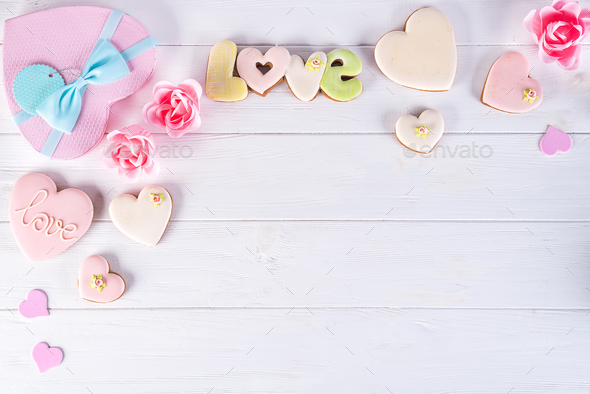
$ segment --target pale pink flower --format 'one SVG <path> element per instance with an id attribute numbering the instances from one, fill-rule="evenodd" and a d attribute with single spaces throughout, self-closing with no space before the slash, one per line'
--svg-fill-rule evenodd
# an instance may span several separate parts
<path id="1" fill-rule="evenodd" d="M 523 24 L 525 29 L 531 33 L 539 47 L 539 56 L 543 62 L 550 63 L 557 61 L 558 65 L 566 70 L 574 70 L 580 67 L 581 44 L 590 32 L 590 8 L 582 9 L 578 0 L 554 0 L 553 5 L 544 7 L 540 10 L 532 10 L 524 20 Z"/>
<path id="2" fill-rule="evenodd" d="M 190 130 L 195 130 L 199 128 L 201 124 L 200 113 L 200 99 L 202 92 L 202 87 L 198 82 L 192 79 L 188 79 L 176 86 L 166 81 L 158 82 L 154 87 L 153 92 L 155 101 L 146 104 L 143 109 L 143 117 L 146 122 L 157 126 L 166 130 L 169 135 L 173 138 L 180 137 Z"/>
<path id="3" fill-rule="evenodd" d="M 111 143 L 103 150 L 102 161 L 105 166 L 111 168 L 118 168 L 119 175 L 122 180 L 133 183 L 138 181 L 140 175 L 144 172 L 149 175 L 157 175 L 159 172 L 159 164 L 154 160 L 155 144 L 152 135 L 138 125 L 133 125 L 120 130 L 114 130 L 107 135 L 107 139 Z"/>

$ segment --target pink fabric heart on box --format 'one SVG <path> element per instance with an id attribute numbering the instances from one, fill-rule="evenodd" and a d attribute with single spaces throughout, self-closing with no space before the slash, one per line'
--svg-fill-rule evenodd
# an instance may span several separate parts
<path id="1" fill-rule="evenodd" d="M 541 151 L 547 155 L 551 156 L 559 152 L 566 152 L 570 150 L 572 145 L 572 141 L 569 135 L 559 130 L 552 126 L 549 126 L 547 132 L 540 142 L 540 147 Z"/>
<path id="2" fill-rule="evenodd" d="M 489 73 L 484 86 L 481 99 L 484 104 L 499 110 L 511 113 L 524 113 L 532 110 L 538 107 L 543 101 L 543 91 L 540 83 L 536 80 L 529 77 L 528 75 L 531 70 L 528 60 L 524 55 L 518 52 L 508 52 L 497 59 L 490 69 Z"/>
<path id="3" fill-rule="evenodd" d="M 19 312 L 23 317 L 30 318 L 40 317 L 49 315 L 48 308 L 48 300 L 47 296 L 43 291 L 35 289 L 30 291 L 27 296 L 27 299 L 19 304 Z"/>
<path id="4" fill-rule="evenodd" d="M 58 366 L 62 362 L 63 358 L 63 351 L 59 348 L 53 347 L 49 347 L 48 343 L 41 342 L 36 345 L 33 349 L 32 355 L 35 362 L 41 374 L 51 368 Z"/>
<path id="5" fill-rule="evenodd" d="M 92 302 L 107 303 L 114 301 L 121 297 L 125 291 L 126 287 L 125 282 L 121 276 L 110 271 L 110 266 L 107 260 L 103 257 L 99 255 L 93 255 L 84 260 L 79 269 L 78 282 L 79 291 L 82 298 Z"/>
<path id="6" fill-rule="evenodd" d="M 93 215 L 93 204 L 89 197 L 81 190 L 70 188 L 58 192 L 55 183 L 45 175 L 33 172 L 22 177 L 16 182 L 10 195 L 9 208 L 10 223 L 18 244 L 24 255 L 32 262 L 37 262 L 54 257 L 67 249 L 80 239 L 87 231 L 92 221 Z"/>
<path id="7" fill-rule="evenodd" d="M 255 93 L 264 96 L 276 85 L 281 82 L 290 63 L 291 57 L 289 52 L 285 47 L 276 46 L 269 49 L 264 55 L 257 48 L 245 48 L 239 53 L 236 64 L 239 75 Z M 268 65 L 272 68 L 267 73 L 263 74 L 257 67 L 257 65 L 263 66 Z"/>
<path id="8" fill-rule="evenodd" d="M 49 66 L 59 71 L 66 84 L 74 82 L 82 71 L 104 28 L 113 35 L 109 41 L 120 53 L 149 38 L 150 34 L 138 21 L 125 14 L 113 28 L 106 25 L 113 10 L 107 8 L 91 6 L 71 6 L 48 9 L 8 19 L 4 22 L 3 51 L 3 60 L 4 82 L 8 100 L 8 106 L 13 116 L 23 111 L 25 107 L 18 104 L 13 93 L 13 86 L 18 73 L 26 67 L 37 64 Z M 80 115 L 71 133 L 63 135 L 52 155 L 56 159 L 73 159 L 85 154 L 99 143 L 105 132 L 112 104 L 131 95 L 145 85 L 154 71 L 156 60 L 156 48 L 152 47 L 126 62 L 130 73 L 110 83 L 89 85 L 88 90 L 83 96 Z M 22 135 L 36 151 L 41 152 L 51 133 L 52 127 L 38 115 L 20 123 L 15 120 Z M 38 83 L 32 83 L 27 86 L 32 95 L 43 95 Z"/>

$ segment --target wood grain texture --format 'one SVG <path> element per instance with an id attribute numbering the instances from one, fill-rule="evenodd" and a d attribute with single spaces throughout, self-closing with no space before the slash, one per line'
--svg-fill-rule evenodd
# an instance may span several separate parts
<path id="1" fill-rule="evenodd" d="M 444 135 L 432 155 L 422 156 L 404 149 L 393 135 L 190 135 L 176 141 L 164 135 L 155 138 L 160 150 L 156 154 L 162 165 L 161 174 L 153 178 L 144 175 L 138 185 L 121 183 L 115 170 L 103 168 L 98 160 L 107 140 L 96 149 L 80 159 L 69 161 L 48 160 L 30 149 L 20 135 L 1 135 L 0 144 L 4 148 L 0 157 L 0 199 L 7 201 L 15 181 L 26 173 L 40 171 L 52 177 L 60 188 L 75 187 L 84 190 L 93 199 L 96 219 L 108 220 L 108 203 L 121 193 L 137 194 L 143 187 L 155 182 L 169 190 L 175 201 L 174 220 L 277 219 L 338 219 L 417 220 L 590 220 L 588 201 L 590 190 L 581 186 L 590 181 L 585 151 L 590 148 L 590 136 L 573 134 L 574 145 L 570 153 L 549 157 L 539 150 L 540 135 Z M 7 218 L 7 205 L 0 205 L 0 218 Z"/>
<path id="2" fill-rule="evenodd" d="M 550 123 L 567 132 L 589 132 L 586 115 L 579 107 L 589 105 L 590 71 L 586 66 L 574 72 L 563 71 L 554 64 L 544 64 L 538 58 L 538 47 L 529 45 L 520 47 L 504 46 L 459 46 L 458 51 L 458 69 L 453 87 L 447 92 L 423 92 L 403 87 L 391 81 L 380 72 L 375 62 L 372 46 L 348 46 L 361 60 L 365 68 L 358 77 L 365 89 L 358 98 L 346 103 L 335 102 L 320 94 L 312 102 L 301 102 L 291 92 L 285 82 L 281 83 L 264 98 L 251 93 L 246 100 L 231 103 L 215 102 L 204 95 L 202 99 L 202 126 L 198 129 L 199 133 L 392 133 L 397 118 L 411 112 L 418 114 L 425 109 L 431 108 L 441 112 L 445 120 L 445 130 L 449 133 L 543 133 Z M 534 68 L 530 75 L 542 83 L 545 96 L 543 104 L 535 110 L 522 115 L 509 114 L 491 108 L 481 103 L 480 96 L 490 67 L 499 56 L 514 49 L 525 54 Z M 141 113 L 144 105 L 153 99 L 152 89 L 157 82 L 163 80 L 180 83 L 187 78 L 196 79 L 204 88 L 207 60 L 211 46 L 163 46 L 158 48 L 158 61 L 153 79 L 137 93 L 113 105 L 108 130 L 119 129 L 134 123 L 143 124 Z M 4 93 L 0 100 L 0 133 L 19 133 L 10 115 Z M 317 50 L 330 52 L 334 46 L 288 47 L 289 51 L 305 58 Z M 590 47 L 585 46 L 582 53 L 583 62 L 590 65 Z M 164 133 L 162 129 L 146 124 L 149 132 Z M 262 51 L 269 47 L 259 46 Z"/>
<path id="3" fill-rule="evenodd" d="M 380 222 L 376 221 L 316 222 L 271 222 L 227 221 L 204 222 L 176 221 L 171 223 L 161 242 L 151 249 L 126 238 L 109 222 L 96 222 L 81 240 L 64 253 L 50 260 L 35 264 L 29 263 L 20 252 L 7 223 L 0 223 L 0 237 L 4 260 L 12 262 L 3 271 L 0 294 L 10 293 L 1 300 L 0 308 L 15 308 L 31 288 L 40 287 L 49 294 L 51 308 L 135 308 L 150 309 L 154 307 L 330 307 L 447 307 L 590 308 L 590 291 L 587 287 L 590 270 L 587 240 L 590 235 L 590 223 L 499 222 L 495 223 L 461 222 Z M 82 261 L 91 254 L 101 254 L 110 261 L 112 270 L 122 275 L 127 283 L 127 291 L 121 299 L 111 304 L 97 305 L 80 299 L 77 286 L 77 272 Z"/>
<path id="4" fill-rule="evenodd" d="M 0 200 L 7 202 L 14 182 L 27 172 L 46 172 L 60 188 L 77 187 L 89 194 L 95 205 L 95 220 L 86 236 L 64 254 L 40 264 L 28 263 L 18 249 L 8 223 L 7 204 L 0 204 L 0 355 L 0 393 L 286 393 L 531 393 L 588 393 L 590 389 L 589 363 L 590 303 L 590 229 L 588 151 L 590 144 L 587 112 L 590 87 L 590 45 L 583 44 L 583 67 L 571 73 L 540 62 L 531 37 L 521 26 L 527 11 L 549 4 L 538 0 L 326 1 L 311 3 L 295 2 L 151 0 L 0 0 L 0 20 L 49 7 L 72 5 L 98 5 L 122 9 L 143 23 L 161 44 L 154 78 L 138 93 L 114 105 L 108 131 L 141 122 L 141 107 L 151 99 L 154 83 L 164 79 L 176 83 L 195 77 L 204 87 L 207 56 L 212 45 L 223 38 L 262 50 L 277 43 L 304 57 L 315 51 L 347 46 L 360 57 L 365 67 L 359 77 L 366 91 L 351 103 L 336 103 L 321 96 L 309 104 L 297 101 L 283 82 L 264 98 L 251 94 L 246 101 L 226 105 L 202 97 L 202 128 L 175 141 L 154 128 L 162 174 L 133 185 L 121 183 L 114 170 L 102 168 L 98 160 L 106 141 L 86 156 L 70 162 L 48 160 L 30 149 L 11 120 L 4 94 L 0 94 Z M 388 80 L 376 67 L 372 47 L 383 34 L 401 28 L 411 12 L 426 5 L 440 8 L 453 23 L 458 46 L 457 79 L 448 93 L 426 93 L 404 88 Z M 160 244 L 151 249 L 121 236 L 108 217 L 108 204 L 117 194 L 134 193 L 154 182 L 167 188 L 175 200 L 173 219 Z M 531 75 L 543 84 L 546 99 L 539 109 L 524 115 L 505 114 L 484 106 L 478 99 L 490 65 L 502 54 L 513 49 L 524 53 L 531 62 Z M 79 298 L 76 282 L 79 264 L 90 254 L 103 254 L 128 283 L 127 294 L 113 304 L 91 304 Z M 425 157 L 405 151 L 392 134 L 398 116 L 433 107 L 444 115 L 447 130 L 434 154 Z M 41 375 L 36 371 L 29 352 L 41 340 L 65 350 L 64 364 Z M 44 289 L 49 297 L 50 317 L 30 321 L 19 316 L 16 308 L 32 288 Z M 537 147 L 549 123 L 571 134 L 574 144 L 570 153 L 547 157 Z"/>
<path id="5" fill-rule="evenodd" d="M 445 13 L 453 25 L 457 43 L 461 45 L 468 44 L 533 44 L 533 38 L 522 28 L 522 21 L 531 9 L 540 8 L 548 3 L 535 0 L 474 0 L 464 1 L 442 0 L 419 1 L 413 0 L 391 1 L 384 0 L 359 2 L 355 0 L 330 0 L 312 3 L 303 1 L 281 0 L 265 3 L 254 0 L 241 0 L 223 1 L 222 6 L 216 1 L 207 2 L 180 0 L 127 0 L 123 2 L 116 0 L 1 0 L 0 20 L 46 8 L 75 5 L 94 5 L 120 9 L 140 21 L 161 44 L 188 45 L 211 45 L 219 40 L 230 39 L 239 44 L 353 45 L 357 44 L 374 45 L 381 36 L 390 31 L 403 29 L 406 20 L 416 9 L 430 6 L 438 8 Z M 581 0 L 582 6 L 588 7 L 589 0 Z"/>
<path id="6" fill-rule="evenodd" d="M 263 309 L 198 310 L 192 309 L 50 311 L 52 316 L 42 321 L 26 322 L 4 310 L 0 312 L 0 342 L 5 350 L 0 361 L 0 378 L 6 391 L 14 394 L 79 393 L 87 390 L 93 393 L 259 393 L 263 392 L 312 393 L 463 393 L 543 393 L 587 393 L 590 389 L 587 374 L 590 363 L 587 357 L 579 357 L 589 352 L 590 318 L 585 311 L 499 310 L 436 310 L 279 308 Z M 64 346 L 64 364 L 41 375 L 35 372 L 27 351 L 39 340 L 49 341 L 52 346 Z M 13 376 L 28 376 L 18 381 Z"/>

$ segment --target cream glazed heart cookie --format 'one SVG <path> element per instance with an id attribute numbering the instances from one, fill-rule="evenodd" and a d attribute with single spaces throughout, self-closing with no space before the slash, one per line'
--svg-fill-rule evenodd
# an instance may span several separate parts
<path id="1" fill-rule="evenodd" d="M 123 278 L 118 274 L 111 272 L 109 263 L 105 258 L 99 255 L 94 255 L 85 259 L 79 268 L 78 279 L 78 284 L 80 295 L 83 299 L 93 302 L 104 303 L 112 302 L 120 298 L 126 290 L 126 284 Z"/>
<path id="2" fill-rule="evenodd" d="M 171 217 L 173 204 L 172 199 L 167 190 L 159 186 L 153 185 L 144 188 L 137 197 L 130 194 L 124 194 L 117 197 L 112 201 L 109 207 L 109 214 L 114 224 L 123 234 L 136 241 L 145 245 L 151 246 L 155 246 L 159 241 L 166 229 L 169 221 Z"/>
<path id="3" fill-rule="evenodd" d="M 399 118 L 396 123 L 395 132 L 396 136 L 400 143 L 410 150 L 423 154 L 427 154 L 432 151 L 442 137 L 444 130 L 444 119 L 440 113 L 431 109 L 422 112 L 418 117 L 411 115 L 405 115 Z"/>
<path id="4" fill-rule="evenodd" d="M 297 98 L 302 101 L 311 101 L 318 95 L 320 88 L 320 83 L 326 69 L 327 57 L 324 52 L 314 52 L 305 63 L 299 55 L 293 55 L 285 73 L 286 81 L 290 89 Z"/>
<path id="5" fill-rule="evenodd" d="M 377 65 L 386 76 L 398 84 L 414 89 L 428 91 L 446 91 L 450 89 L 454 81 L 457 64 L 457 53 L 453 28 L 447 17 L 439 10 L 432 8 L 424 8 L 416 11 L 407 19 L 404 31 L 393 31 L 386 34 L 377 42 L 375 49 L 375 57 Z"/>
<path id="6" fill-rule="evenodd" d="M 540 83 L 536 80 L 529 77 L 530 65 L 526 57 L 522 54 L 518 52 L 508 52 L 497 59 L 490 69 L 482 92 L 481 101 L 485 104 L 501 111 L 512 113 L 524 113 L 532 110 L 539 106 L 543 100 L 543 91 Z"/>
<path id="7" fill-rule="evenodd" d="M 31 173 L 22 177 L 16 182 L 10 195 L 9 208 L 10 223 L 18 244 L 24 255 L 32 262 L 39 262 L 56 256 L 77 242 L 87 231 L 91 224 L 93 216 L 93 204 L 89 197 L 81 190 L 70 188 L 58 192 L 55 184 L 52 179 L 45 175 L 37 173 Z"/>
<path id="8" fill-rule="evenodd" d="M 281 82 L 290 63 L 291 57 L 289 52 L 285 47 L 276 46 L 271 48 L 263 55 L 258 49 L 252 47 L 243 49 L 239 54 L 236 63 L 238 72 L 240 76 L 250 88 L 254 92 L 265 97 L 272 88 Z M 270 70 L 264 74 L 257 68 L 258 65 L 265 66 L 270 66 Z"/>

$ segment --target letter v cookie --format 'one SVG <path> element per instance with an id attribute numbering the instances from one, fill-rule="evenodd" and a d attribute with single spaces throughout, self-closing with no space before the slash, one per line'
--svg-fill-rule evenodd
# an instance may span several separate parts
<path id="1" fill-rule="evenodd" d="M 236 44 L 228 40 L 224 40 L 215 44 L 211 50 L 208 61 L 207 69 L 206 88 L 207 96 L 213 100 L 218 101 L 230 102 L 243 100 L 248 96 L 248 88 L 244 80 L 234 75 L 234 69 L 237 52 Z"/>

